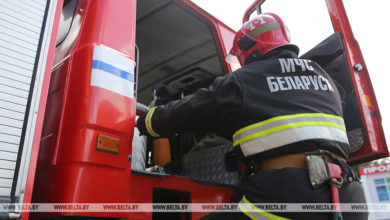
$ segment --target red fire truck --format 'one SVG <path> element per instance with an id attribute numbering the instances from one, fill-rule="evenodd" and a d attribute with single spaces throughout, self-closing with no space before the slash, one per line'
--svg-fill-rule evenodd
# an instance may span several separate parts
<path id="1" fill-rule="evenodd" d="M 139 136 L 134 126 L 137 114 L 147 110 L 148 106 L 159 99 L 174 100 L 209 85 L 215 77 L 227 74 L 237 68 L 225 62 L 225 58 L 231 46 L 235 32 L 230 28 L 189 0 L 19 0 L 0 0 L 0 201 L 4 203 L 90 203 L 228 203 L 238 185 L 239 171 L 227 172 L 224 163 L 225 154 L 230 151 L 231 143 L 211 135 L 208 148 L 197 147 L 202 140 L 190 141 L 191 134 L 179 134 L 169 138 L 171 149 L 171 163 L 166 166 L 156 166 L 153 161 L 154 153 L 149 140 Z M 389 156 L 381 123 L 381 117 L 365 63 L 357 42 L 354 37 L 341 0 L 324 0 L 324 10 L 328 11 L 334 31 L 300 57 L 315 60 L 330 74 L 338 86 L 343 104 L 345 121 L 352 152 L 349 163 L 354 164 Z M 1 217 L 8 218 L 34 219 L 49 218 L 60 219 L 88 217 L 94 218 L 133 219 L 196 219 L 207 213 L 202 212 L 166 213 L 138 212 L 84 212 L 76 211 L 33 212 L 13 210 L 1 213 Z M 268 4 L 278 0 L 256 0 L 245 13 L 244 21 L 262 11 Z M 297 1 L 296 13 L 306 9 Z"/>

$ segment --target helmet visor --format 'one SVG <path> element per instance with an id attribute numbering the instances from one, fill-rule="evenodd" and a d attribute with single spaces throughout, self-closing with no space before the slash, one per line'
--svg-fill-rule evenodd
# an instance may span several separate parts
<path id="1" fill-rule="evenodd" d="M 236 55 L 234 53 L 230 52 L 229 53 L 228 55 L 227 55 L 225 60 L 227 60 L 225 61 L 231 64 L 238 64 L 238 65 L 240 64 L 238 59 Z"/>

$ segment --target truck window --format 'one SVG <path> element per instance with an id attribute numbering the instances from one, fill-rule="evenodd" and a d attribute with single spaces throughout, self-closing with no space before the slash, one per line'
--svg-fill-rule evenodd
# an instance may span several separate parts
<path id="1" fill-rule="evenodd" d="M 137 111 L 156 105 L 163 104 L 169 101 L 177 100 L 203 87 L 207 87 L 215 78 L 226 74 L 217 43 L 213 30 L 209 23 L 196 15 L 177 1 L 137 1 L 137 10 L 136 44 L 139 51 L 139 72 L 137 86 Z M 229 182 L 223 182 L 222 178 L 206 179 L 214 175 L 202 175 L 198 166 L 206 160 L 216 161 L 213 157 L 206 158 L 202 155 L 212 155 L 220 157 L 219 164 L 223 165 L 224 154 L 232 149 L 231 141 L 224 139 L 207 151 L 198 151 L 195 143 L 202 142 L 202 138 L 209 138 L 213 141 L 222 139 L 212 134 L 205 135 L 189 134 L 178 134 L 169 138 L 171 146 L 171 163 L 163 167 L 154 167 L 151 141 L 137 137 L 137 131 L 135 131 L 133 146 L 132 170 L 145 171 L 190 177 L 210 182 L 229 183 L 236 180 L 230 176 L 237 174 L 230 173 L 223 178 Z M 196 161 L 196 163 L 189 162 Z"/>
<path id="2" fill-rule="evenodd" d="M 65 0 L 63 4 L 63 8 L 61 14 L 60 22 L 59 27 L 56 44 L 57 47 L 60 43 L 61 44 L 68 34 L 73 20 L 74 14 L 76 8 L 77 2 L 77 0 Z"/>

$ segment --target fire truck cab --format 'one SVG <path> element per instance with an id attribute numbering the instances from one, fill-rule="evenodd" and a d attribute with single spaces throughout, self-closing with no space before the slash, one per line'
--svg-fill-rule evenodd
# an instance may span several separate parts
<path id="1" fill-rule="evenodd" d="M 227 169 L 225 155 L 231 150 L 232 142 L 215 134 L 177 134 L 170 137 L 170 163 L 161 167 L 155 164 L 152 140 L 138 135 L 135 123 L 137 116 L 152 106 L 179 99 L 209 85 L 216 77 L 230 73 L 240 67 L 227 64 L 225 60 L 236 32 L 189 0 L 100 0 L 16 1 L 2 0 L 0 13 L 0 194 L 2 201 L 11 203 L 227 203 L 239 186 L 240 169 Z M 334 32 L 312 45 L 310 50 L 300 56 L 317 62 L 331 75 L 339 89 L 343 105 L 345 122 L 352 151 L 349 163 L 354 164 L 388 156 L 379 110 L 364 60 L 351 29 L 341 0 L 325 0 Z M 38 219 L 46 218 L 57 219 L 77 218 L 146 219 L 199 219 L 205 212 L 162 213 L 142 212 L 80 212 L 64 211 L 40 213 L 15 211 L 3 213 L 7 218 Z M 244 21 L 263 11 L 267 4 L 278 0 L 255 0 L 244 15 Z"/>

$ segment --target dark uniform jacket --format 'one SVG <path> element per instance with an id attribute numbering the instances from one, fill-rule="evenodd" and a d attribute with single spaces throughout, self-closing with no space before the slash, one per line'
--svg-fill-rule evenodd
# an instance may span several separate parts
<path id="1" fill-rule="evenodd" d="M 269 157 L 284 154 L 304 152 L 319 149 L 324 149 L 348 157 L 350 150 L 343 120 L 341 103 L 338 91 L 328 74 L 314 61 L 299 59 L 294 52 L 287 50 L 277 50 L 269 53 L 260 60 L 250 63 L 228 75 L 216 78 L 209 88 L 203 88 L 192 94 L 181 99 L 153 109 L 139 119 L 137 125 L 141 133 L 157 136 L 192 131 L 212 131 L 233 137 L 233 144 L 235 148 L 239 147 L 245 159 Z"/>

